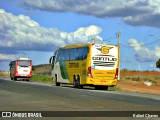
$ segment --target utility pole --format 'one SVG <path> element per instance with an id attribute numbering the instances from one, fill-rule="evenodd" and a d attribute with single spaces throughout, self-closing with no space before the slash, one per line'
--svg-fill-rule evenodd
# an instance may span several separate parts
<path id="1" fill-rule="evenodd" d="M 118 80 L 120 80 L 120 37 L 121 33 L 119 32 L 117 33 L 118 43 L 118 60 L 119 58 L 118 63 Z"/>

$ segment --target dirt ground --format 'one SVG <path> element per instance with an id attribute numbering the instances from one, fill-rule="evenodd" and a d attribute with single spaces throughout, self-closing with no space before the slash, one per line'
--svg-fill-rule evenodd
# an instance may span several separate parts
<path id="1" fill-rule="evenodd" d="M 160 72 L 152 71 L 154 72 L 121 72 L 121 80 L 119 81 L 117 86 L 123 91 L 137 92 L 142 93 L 156 94 L 160 95 Z M 147 83 L 145 82 L 149 82 L 153 84 L 149 86 L 143 83 Z"/>

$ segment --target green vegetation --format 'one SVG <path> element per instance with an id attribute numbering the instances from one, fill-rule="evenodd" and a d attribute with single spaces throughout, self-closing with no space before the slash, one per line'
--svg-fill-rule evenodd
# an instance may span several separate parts
<path id="1" fill-rule="evenodd" d="M 152 82 L 154 84 L 160 84 L 160 76 L 147 75 L 141 76 L 137 75 L 127 76 L 122 75 L 124 76 L 121 76 L 122 81 L 123 80 L 127 80 L 138 81 L 145 81 Z"/>
<path id="2" fill-rule="evenodd" d="M 108 87 L 108 90 L 113 91 L 123 91 L 117 86 L 113 86 L 115 87 Z"/>
<path id="3" fill-rule="evenodd" d="M 125 69 L 121 69 L 120 72 L 157 72 L 154 70 L 148 70 L 148 69 L 143 71 L 139 70 L 130 69 L 124 68 Z"/>
<path id="4" fill-rule="evenodd" d="M 124 68 L 124 69 L 119 70 L 122 72 L 142 72 L 142 71 L 131 69 Z"/>
<path id="5" fill-rule="evenodd" d="M 40 64 L 38 65 L 33 65 L 32 68 L 34 70 L 40 67 L 46 67 L 50 64 Z"/>
<path id="6" fill-rule="evenodd" d="M 156 67 L 159 68 L 160 68 L 160 57 L 159 59 L 156 63 Z"/>
<path id="7" fill-rule="evenodd" d="M 52 82 L 51 79 L 50 72 L 51 74 L 51 69 L 52 65 L 50 64 L 42 64 L 38 65 L 34 65 L 32 66 L 33 74 L 31 78 L 30 79 L 30 80 L 35 81 L 42 82 L 46 82 L 51 83 Z"/>
<path id="8" fill-rule="evenodd" d="M 1 71 L 0 74 L 0 76 L 9 76 L 9 72 L 5 72 Z"/>
<path id="9" fill-rule="evenodd" d="M 129 69 L 125 68 L 120 71 L 122 72 L 126 72 L 131 71 Z"/>
<path id="10" fill-rule="evenodd" d="M 160 72 L 152 70 L 143 70 L 145 71 L 132 70 L 125 68 L 121 70 L 121 72 L 120 76 L 121 74 L 120 79 L 122 80 L 126 80 L 139 81 L 143 82 L 145 81 L 152 82 L 154 84 L 160 84 Z M 160 59 L 159 61 L 159 66 L 160 64 Z"/>
<path id="11" fill-rule="evenodd" d="M 34 65 L 32 66 L 33 74 L 47 75 L 50 76 L 51 71 L 52 67 L 52 65 L 50 64 L 42 64 L 38 65 Z"/>
<path id="12" fill-rule="evenodd" d="M 31 76 L 30 80 L 35 81 L 42 82 L 46 82 L 51 83 L 52 81 L 51 82 L 51 77 L 47 75 L 42 75 L 38 74 L 36 75 L 32 75 L 32 78 Z"/>

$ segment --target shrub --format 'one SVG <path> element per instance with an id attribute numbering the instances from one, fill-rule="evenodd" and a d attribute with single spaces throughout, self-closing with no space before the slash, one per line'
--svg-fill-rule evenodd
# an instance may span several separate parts
<path id="1" fill-rule="evenodd" d="M 30 80 L 42 82 L 51 82 L 51 77 L 46 75 L 40 75 L 36 74 L 38 75 L 32 75 L 32 78 L 31 76 Z"/>

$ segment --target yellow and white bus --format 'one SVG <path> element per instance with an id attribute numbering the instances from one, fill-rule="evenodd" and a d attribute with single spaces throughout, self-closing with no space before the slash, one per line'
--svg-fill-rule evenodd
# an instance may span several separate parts
<path id="1" fill-rule="evenodd" d="M 55 52 L 53 56 L 51 57 L 49 61 L 52 65 L 51 77 L 55 80 L 56 86 L 60 86 L 61 82 L 62 83 L 72 84 L 74 88 L 75 87 L 79 88 L 83 88 L 83 86 L 94 86 L 96 90 L 97 89 L 108 89 L 109 86 L 114 86 L 116 85 L 118 80 L 119 60 L 119 46 L 115 45 L 95 44 L 71 44 L 61 47 L 59 47 Z"/>

